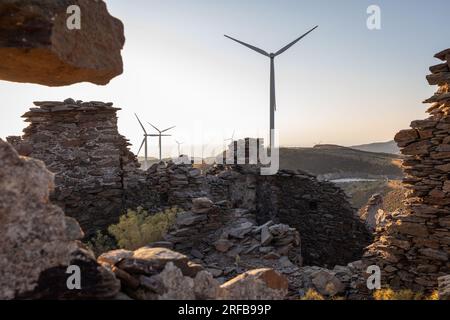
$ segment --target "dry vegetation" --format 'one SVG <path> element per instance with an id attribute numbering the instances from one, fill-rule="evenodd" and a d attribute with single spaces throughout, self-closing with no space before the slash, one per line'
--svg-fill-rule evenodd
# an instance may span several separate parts
<path id="1" fill-rule="evenodd" d="M 373 299 L 378 301 L 385 300 L 405 300 L 403 301 L 412 300 L 439 300 L 439 295 L 437 291 L 433 292 L 432 294 L 428 295 L 421 293 L 414 292 L 410 290 L 405 290 L 395 291 L 391 289 L 384 289 L 375 291 L 373 295 Z M 313 289 L 309 289 L 306 293 L 300 300 L 329 300 Z M 334 297 L 330 300 L 345 300 L 344 298 L 340 297 Z"/>
<path id="2" fill-rule="evenodd" d="M 174 208 L 168 209 L 162 212 L 151 215 L 140 207 L 136 211 L 130 210 L 124 215 L 120 217 L 120 220 L 118 224 L 112 225 L 108 228 L 108 232 L 115 237 L 117 243 L 120 248 L 130 250 L 135 250 L 148 244 L 162 239 L 169 229 L 174 224 L 179 208 Z"/>

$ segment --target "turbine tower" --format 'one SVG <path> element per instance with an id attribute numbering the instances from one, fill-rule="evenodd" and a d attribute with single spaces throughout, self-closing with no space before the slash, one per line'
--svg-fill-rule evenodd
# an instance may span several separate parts
<path id="1" fill-rule="evenodd" d="M 150 124 L 154 129 L 158 131 L 158 134 L 151 134 L 148 136 L 157 137 L 159 138 L 159 159 L 161 162 L 162 158 L 162 136 L 167 137 L 172 135 L 163 134 L 163 133 L 168 131 L 176 127 L 177 126 L 173 126 L 164 130 L 160 130 L 155 126 L 148 122 L 149 126 Z"/>
<path id="2" fill-rule="evenodd" d="M 270 58 L 270 135 L 269 133 L 270 139 L 270 149 L 273 145 L 272 137 L 272 133 L 275 128 L 275 115 L 276 107 L 275 84 L 275 62 L 274 64 L 275 57 L 279 56 L 290 48 L 307 35 L 317 28 L 319 26 L 316 26 L 303 35 L 287 45 L 278 51 L 274 53 L 269 53 L 261 49 L 226 35 L 224 36 L 263 55 Z"/>
<path id="3" fill-rule="evenodd" d="M 143 146 L 145 145 L 145 159 L 144 166 L 146 169 L 148 162 L 148 143 L 147 138 L 152 135 L 150 135 L 146 132 L 145 128 L 139 118 L 135 112 L 135 116 L 137 119 L 144 132 L 144 138 L 137 153 L 137 156 L 139 156 L 140 150 L 141 152 Z"/>
<path id="4" fill-rule="evenodd" d="M 224 142 L 226 142 L 230 141 L 230 145 L 234 142 L 235 132 L 235 130 L 233 130 L 233 133 L 231 137 L 232 138 L 224 139 Z M 227 147 L 226 145 L 225 148 Z"/>
<path id="5" fill-rule="evenodd" d="M 185 143 L 184 142 L 180 142 L 176 140 L 174 141 L 177 143 L 178 147 L 178 156 L 181 157 L 181 145 Z"/>

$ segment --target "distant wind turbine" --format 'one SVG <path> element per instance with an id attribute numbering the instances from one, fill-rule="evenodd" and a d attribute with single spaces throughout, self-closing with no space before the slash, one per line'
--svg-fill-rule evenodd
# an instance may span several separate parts
<path id="1" fill-rule="evenodd" d="M 162 136 L 167 137 L 172 135 L 163 134 L 163 133 L 168 131 L 176 127 L 177 126 L 173 126 L 169 128 L 162 130 L 160 130 L 155 126 L 148 122 L 146 122 L 150 125 L 156 130 L 158 131 L 158 134 L 151 134 L 148 136 L 157 137 L 159 138 L 159 159 L 161 162 L 162 158 Z"/>
<path id="2" fill-rule="evenodd" d="M 225 141 L 223 142 L 231 141 L 231 144 L 234 140 L 235 134 L 235 130 L 234 130 L 232 135 L 231 138 L 223 140 Z"/>
<path id="3" fill-rule="evenodd" d="M 276 108 L 275 85 L 275 69 L 274 58 L 280 55 L 290 48 L 307 35 L 317 28 L 319 26 L 316 26 L 303 35 L 287 45 L 278 51 L 274 53 L 269 53 L 261 49 L 226 35 L 224 36 L 263 55 L 270 58 L 270 63 L 271 67 L 270 72 L 270 136 L 270 147 L 272 148 L 273 144 L 272 137 L 272 133 L 275 128 L 275 114 Z"/>
<path id="4" fill-rule="evenodd" d="M 144 138 L 137 153 L 137 156 L 139 156 L 140 150 L 141 152 L 143 146 L 145 145 L 145 164 L 144 166 L 146 167 L 148 163 L 148 137 L 150 136 L 145 129 L 145 128 L 139 118 L 135 112 L 135 116 L 137 119 L 144 132 Z"/>
<path id="5" fill-rule="evenodd" d="M 178 156 L 181 157 L 181 145 L 185 143 L 184 142 L 180 142 L 176 140 L 175 140 L 178 146 Z"/>

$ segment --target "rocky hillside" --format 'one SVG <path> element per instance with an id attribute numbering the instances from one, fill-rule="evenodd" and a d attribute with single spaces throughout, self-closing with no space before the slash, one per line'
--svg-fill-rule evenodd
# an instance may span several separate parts
<path id="1" fill-rule="evenodd" d="M 379 153 L 385 153 L 398 155 L 400 154 L 400 150 L 395 142 L 396 141 L 391 140 L 393 141 L 383 142 L 373 143 L 360 145 L 352 146 L 350 148 L 362 151 L 372 152 Z"/>
<path id="2" fill-rule="evenodd" d="M 353 178 L 373 178 L 386 177 L 392 179 L 401 178 L 403 175 L 402 171 L 397 164 L 400 156 L 390 154 L 367 152 L 339 146 L 331 145 L 319 145 L 312 148 L 284 148 L 280 149 L 280 168 L 293 170 L 300 169 L 326 179 Z"/>

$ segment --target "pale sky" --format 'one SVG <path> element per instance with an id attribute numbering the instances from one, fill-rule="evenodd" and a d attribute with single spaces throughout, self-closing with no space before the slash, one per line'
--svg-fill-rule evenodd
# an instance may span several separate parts
<path id="1" fill-rule="evenodd" d="M 134 145 L 132 149 L 135 153 L 142 139 L 142 132 L 132 113 L 137 112 L 142 119 L 164 128 L 176 125 L 174 137 L 165 139 L 165 156 L 175 148 L 175 139 L 184 141 L 183 152 L 190 153 L 191 144 L 221 147 L 224 139 L 236 131 L 236 138 L 266 136 L 269 124 L 269 59 L 222 37 L 227 34 L 271 52 L 276 51 L 315 25 L 320 27 L 276 60 L 277 102 L 276 126 L 280 133 L 280 144 L 284 146 L 311 146 L 317 143 L 350 145 L 391 140 L 396 132 L 408 127 L 411 120 L 425 118 L 426 106 L 420 103 L 436 90 L 425 81 L 429 66 L 439 62 L 432 57 L 435 53 L 450 46 L 450 29 L 447 22 L 450 3 L 446 0 L 341 0 L 313 0 L 309 1 L 291 0 L 106 0 L 110 13 L 123 21 L 127 40 L 123 51 L 124 73 L 106 86 L 79 84 L 68 87 L 56 88 L 0 81 L 0 92 L 2 108 L 0 120 L 0 137 L 20 134 L 25 125 L 20 117 L 37 100 L 62 100 L 68 97 L 76 99 L 110 101 L 123 110 L 119 112 L 119 129 Z M 366 8 L 372 4 L 380 5 L 382 30 L 368 31 Z M 156 140 L 150 140 L 150 155 L 157 156 Z"/>

